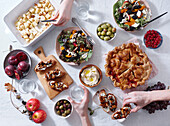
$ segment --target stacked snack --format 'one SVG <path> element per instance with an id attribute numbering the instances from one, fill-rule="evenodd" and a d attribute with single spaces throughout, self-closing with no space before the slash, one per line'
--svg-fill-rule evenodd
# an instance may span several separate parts
<path id="1" fill-rule="evenodd" d="M 17 29 L 21 33 L 22 37 L 23 38 L 28 42 L 30 42 L 31 41 L 37 37 L 50 26 L 50 23 L 43 23 L 39 21 L 42 20 L 47 20 L 51 18 L 53 13 L 54 9 L 53 5 L 51 4 L 49 0 L 39 0 L 39 3 L 34 5 L 34 6 L 29 9 L 26 13 L 19 17 L 15 24 L 15 25 Z"/>

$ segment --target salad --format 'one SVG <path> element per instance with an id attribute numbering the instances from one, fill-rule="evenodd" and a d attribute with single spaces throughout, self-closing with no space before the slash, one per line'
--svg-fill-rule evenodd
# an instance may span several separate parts
<path id="1" fill-rule="evenodd" d="M 149 9 L 142 0 L 118 0 L 115 4 L 113 8 L 113 11 L 114 17 L 119 26 L 127 31 L 132 31 L 142 29 L 146 22 L 150 21 L 151 13 Z"/>
<path id="2" fill-rule="evenodd" d="M 64 29 L 61 33 L 60 37 L 59 37 L 58 41 L 60 45 L 60 54 L 59 58 L 65 62 L 72 62 L 79 65 L 80 64 L 85 61 L 88 61 L 89 58 L 91 58 L 93 50 L 93 45 L 89 43 L 86 39 L 86 37 L 84 33 L 80 30 L 64 31 Z"/>

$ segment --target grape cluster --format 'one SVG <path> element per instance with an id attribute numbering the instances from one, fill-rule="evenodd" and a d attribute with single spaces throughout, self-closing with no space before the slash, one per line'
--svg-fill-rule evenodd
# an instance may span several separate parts
<path id="1" fill-rule="evenodd" d="M 143 108 L 144 109 L 148 111 L 150 115 L 151 114 L 153 113 L 157 110 L 164 110 L 162 109 L 166 110 L 168 105 L 170 105 L 170 102 L 168 101 L 154 101 L 156 102 L 152 102 Z M 165 84 L 160 82 L 159 82 L 153 86 L 149 86 L 146 90 L 146 91 L 161 90 L 165 90 L 166 88 Z"/>

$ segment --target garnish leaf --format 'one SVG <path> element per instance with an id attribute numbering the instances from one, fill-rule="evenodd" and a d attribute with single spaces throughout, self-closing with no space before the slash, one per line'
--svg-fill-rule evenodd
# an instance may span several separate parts
<path id="1" fill-rule="evenodd" d="M 15 92 L 16 92 L 15 86 L 14 88 L 10 83 L 5 83 L 5 85 L 4 85 L 7 90 L 8 93 L 8 91 Z"/>

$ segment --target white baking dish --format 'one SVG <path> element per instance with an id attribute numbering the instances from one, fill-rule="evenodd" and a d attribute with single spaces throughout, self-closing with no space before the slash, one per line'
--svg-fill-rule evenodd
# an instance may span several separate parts
<path id="1" fill-rule="evenodd" d="M 16 22 L 18 17 L 23 14 L 27 12 L 30 7 L 34 6 L 35 3 L 38 3 L 39 0 L 24 0 L 21 2 L 13 9 L 4 17 L 4 21 L 13 34 L 16 38 L 21 44 L 23 47 L 27 47 L 32 45 L 39 41 L 41 39 L 50 31 L 55 27 L 53 25 L 49 26 L 46 30 L 41 33 L 41 35 L 40 35 L 34 39 L 29 43 L 26 42 L 21 36 L 20 32 L 16 29 L 15 25 L 15 21 Z M 60 0 L 50 0 L 51 4 L 55 7 L 55 11 L 57 10 L 56 8 L 58 8 Z"/>

